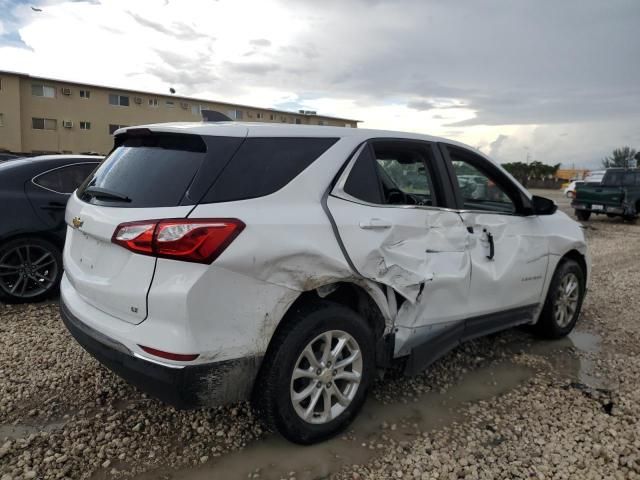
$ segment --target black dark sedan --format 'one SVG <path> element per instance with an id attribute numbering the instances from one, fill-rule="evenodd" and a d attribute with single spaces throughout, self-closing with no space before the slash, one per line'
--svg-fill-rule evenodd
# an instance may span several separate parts
<path id="1" fill-rule="evenodd" d="M 64 217 L 66 203 L 70 195 L 98 165 L 103 157 L 71 155 L 51 155 L 7 160 L 0 162 L 0 300 L 12 303 L 43 300 L 57 290 L 63 271 L 61 254 L 66 232 Z"/>

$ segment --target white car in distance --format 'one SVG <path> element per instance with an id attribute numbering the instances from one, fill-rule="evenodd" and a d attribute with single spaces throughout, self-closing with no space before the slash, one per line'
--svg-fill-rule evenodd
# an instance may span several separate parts
<path id="1" fill-rule="evenodd" d="M 499 166 L 479 152 L 456 142 L 419 134 L 327 127 L 228 123 L 156 124 L 117 130 L 114 150 L 69 200 L 66 211 L 67 233 L 60 304 L 63 320 L 78 342 L 102 363 L 143 390 L 177 407 L 206 407 L 250 398 L 266 423 L 291 441 L 306 444 L 326 439 L 347 426 L 361 408 L 376 372 L 399 362 L 407 374 L 417 373 L 465 340 L 523 324 L 534 324 L 539 334 L 556 339 L 569 333 L 576 323 L 585 293 L 590 264 L 582 229 L 549 200 L 531 195 Z"/>

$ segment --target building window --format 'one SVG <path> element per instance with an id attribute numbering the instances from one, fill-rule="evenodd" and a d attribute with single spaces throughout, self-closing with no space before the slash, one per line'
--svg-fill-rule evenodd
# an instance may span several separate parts
<path id="1" fill-rule="evenodd" d="M 80 98 L 89 99 L 90 97 L 91 92 L 88 90 L 80 90 L 79 93 Z"/>
<path id="2" fill-rule="evenodd" d="M 109 94 L 109 104 L 119 106 L 129 106 L 129 97 L 127 96 L 115 94 Z"/>
<path id="3" fill-rule="evenodd" d="M 275 120 L 275 116 L 274 114 L 270 114 L 270 119 L 271 121 Z"/>
<path id="4" fill-rule="evenodd" d="M 302 119 L 296 118 L 295 119 L 295 124 L 300 124 L 302 123 L 301 120 Z"/>
<path id="5" fill-rule="evenodd" d="M 286 116 L 281 116 L 280 118 L 282 123 L 286 123 L 287 121 L 287 120 Z"/>
<path id="6" fill-rule="evenodd" d="M 326 124 L 325 123 L 323 120 L 318 120 L 318 125 L 322 126 Z"/>
<path id="7" fill-rule="evenodd" d="M 165 103 L 167 108 L 174 108 L 175 106 L 175 102 L 173 101 L 169 101 L 168 99 Z"/>
<path id="8" fill-rule="evenodd" d="M 57 120 L 53 119 L 41 118 L 32 117 L 32 128 L 42 130 L 57 130 Z"/>
<path id="9" fill-rule="evenodd" d="M 192 105 L 191 110 L 192 114 L 195 115 L 200 115 L 202 108 L 202 106 L 196 105 Z"/>
<path id="10" fill-rule="evenodd" d="M 258 119 L 262 119 L 264 118 L 264 114 L 260 112 L 256 113 L 256 118 Z"/>
<path id="11" fill-rule="evenodd" d="M 33 97 L 34 96 L 51 98 L 55 98 L 55 87 L 48 86 L 41 84 L 32 84 L 31 88 Z"/>
<path id="12" fill-rule="evenodd" d="M 344 127 L 345 126 L 347 128 L 352 128 L 352 125 L 349 123 L 345 123 Z"/>
<path id="13" fill-rule="evenodd" d="M 149 98 L 148 101 L 148 105 L 152 107 L 158 107 L 159 105 L 158 99 L 156 98 Z"/>
<path id="14" fill-rule="evenodd" d="M 109 124 L 109 134 L 112 135 L 119 129 L 121 128 L 125 128 L 129 125 L 121 125 L 113 124 Z"/>
<path id="15" fill-rule="evenodd" d="M 91 128 L 91 122 L 85 121 L 80 121 L 79 124 L 81 130 L 90 130 Z"/>
<path id="16" fill-rule="evenodd" d="M 0 91 L 2 91 L 2 78 L 0 78 Z"/>
<path id="17" fill-rule="evenodd" d="M 0 113 L 0 127 L 4 126 L 4 114 L 2 113 Z"/>

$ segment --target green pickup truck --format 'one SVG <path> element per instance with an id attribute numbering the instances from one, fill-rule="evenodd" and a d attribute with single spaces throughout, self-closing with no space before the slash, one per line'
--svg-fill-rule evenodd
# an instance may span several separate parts
<path id="1" fill-rule="evenodd" d="M 578 220 L 587 221 L 592 214 L 605 214 L 610 217 L 621 216 L 626 220 L 635 220 L 640 213 L 640 169 L 611 168 L 606 170 L 601 183 L 586 182 L 576 187 L 575 197 L 571 205 L 575 210 L 575 214 Z"/>

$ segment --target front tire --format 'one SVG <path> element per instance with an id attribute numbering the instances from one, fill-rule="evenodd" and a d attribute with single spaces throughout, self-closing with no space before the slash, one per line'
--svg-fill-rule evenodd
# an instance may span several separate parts
<path id="1" fill-rule="evenodd" d="M 591 215 L 591 212 L 586 210 L 575 210 L 575 215 L 578 220 L 583 221 L 588 221 Z"/>
<path id="2" fill-rule="evenodd" d="M 573 260 L 567 258 L 558 266 L 550 284 L 544 306 L 539 319 L 535 327 L 537 333 L 547 338 L 560 338 L 565 336 L 573 330 L 579 316 L 585 293 L 585 274 L 579 264 Z"/>
<path id="3" fill-rule="evenodd" d="M 37 302 L 48 298 L 58 290 L 63 271 L 62 260 L 60 249 L 52 243 L 41 238 L 33 237 L 22 237 L 10 241 L 0 247 L 0 299 L 9 303 Z"/>
<path id="4" fill-rule="evenodd" d="M 355 312 L 343 306 L 329 301 L 320 300 L 311 304 L 301 306 L 288 313 L 282 321 L 286 322 L 273 338 L 262 367 L 260 376 L 254 389 L 252 401 L 268 427 L 274 428 L 290 441 L 301 444 L 311 444 L 329 438 L 348 426 L 362 407 L 375 370 L 375 346 L 373 333 L 363 318 Z"/>

